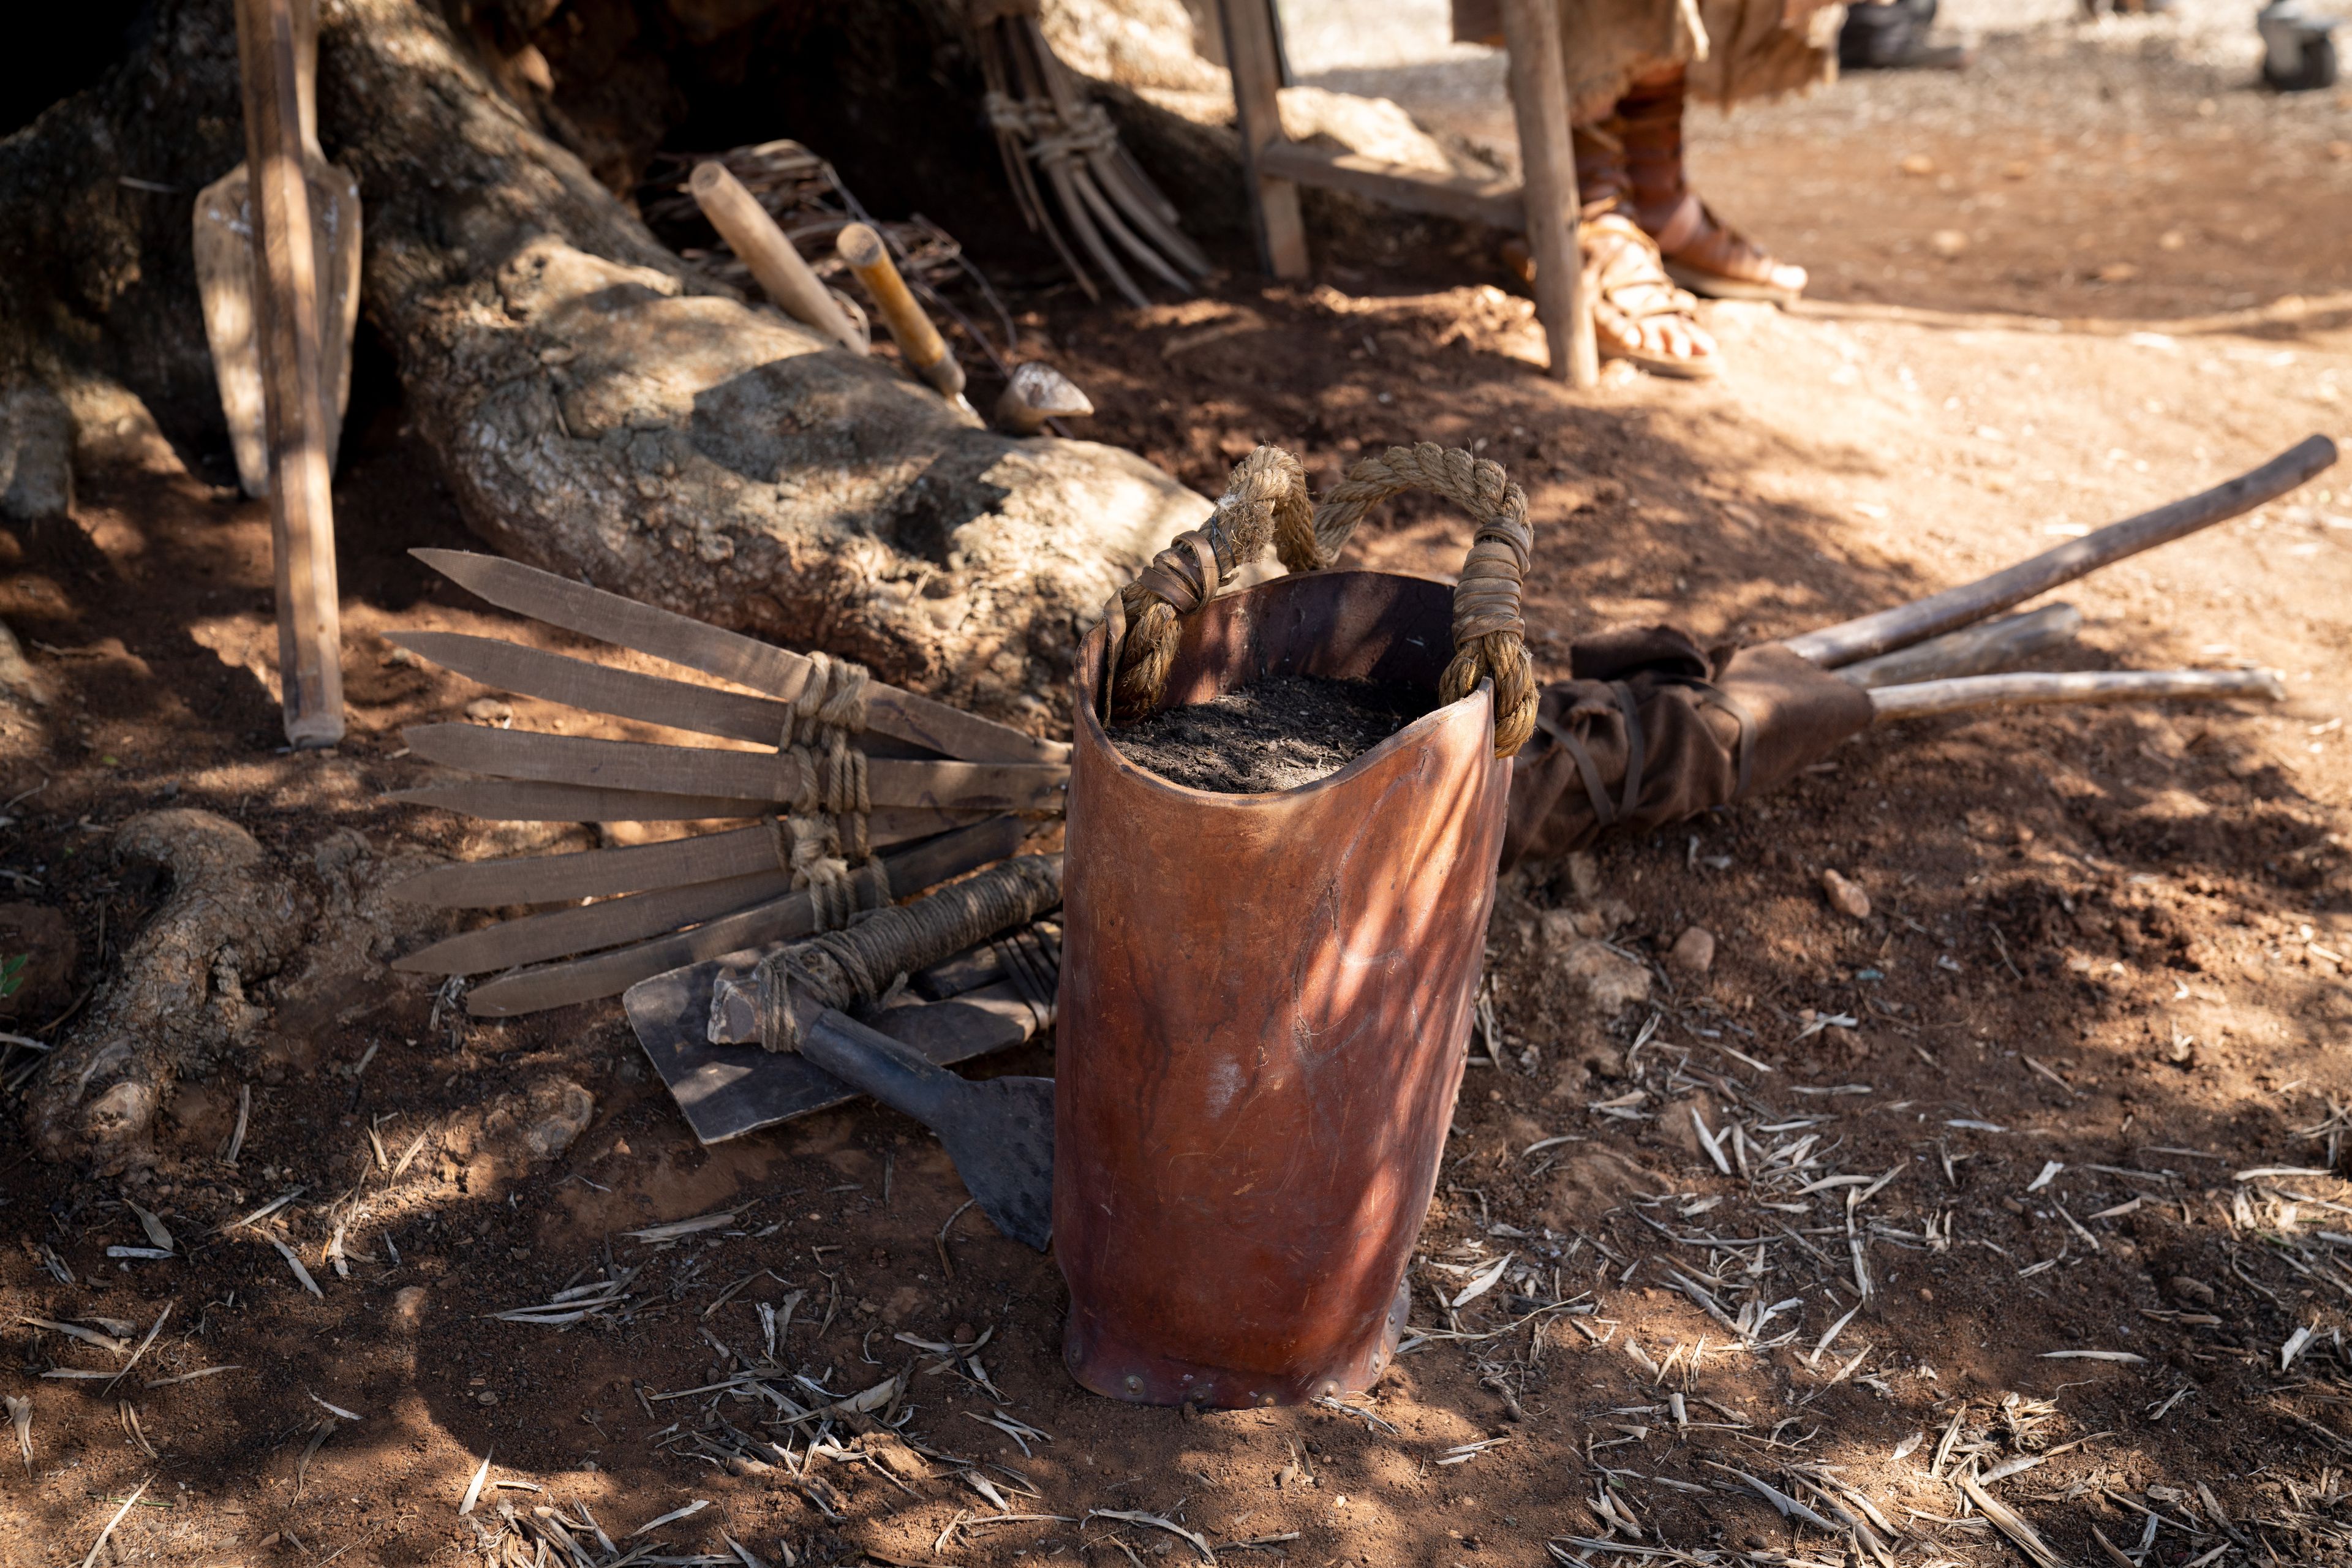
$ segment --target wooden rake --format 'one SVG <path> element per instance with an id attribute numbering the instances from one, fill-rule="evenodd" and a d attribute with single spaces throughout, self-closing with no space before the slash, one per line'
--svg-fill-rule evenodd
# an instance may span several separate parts
<path id="1" fill-rule="evenodd" d="M 1178 226 L 1180 215 L 1120 144 L 1106 112 L 1082 92 L 1043 36 L 1036 0 L 971 0 L 970 11 L 986 87 L 985 107 L 1017 204 L 1029 228 L 1045 233 L 1089 299 L 1100 299 L 1094 280 L 1073 250 L 1043 195 L 1040 174 L 1069 231 L 1121 296 L 1139 310 L 1150 302 L 1119 258 L 1121 251 L 1143 270 L 1185 295 L 1212 270 L 1206 257 Z"/>
<path id="2" fill-rule="evenodd" d="M 402 884 L 400 897 L 434 907 L 465 910 L 572 902 L 451 937 L 396 961 L 397 969 L 453 976 L 506 972 L 467 994 L 474 1016 L 508 1016 L 607 996 L 668 969 L 811 933 L 819 921 L 816 894 L 796 881 L 784 854 L 781 820 L 804 794 L 803 761 L 779 742 L 791 731 L 796 702 L 822 673 L 811 658 L 499 557 L 426 548 L 417 557 L 490 605 L 731 683 L 740 689 L 634 671 L 480 636 L 411 630 L 391 637 L 395 644 L 483 684 L 598 713 L 775 748 L 767 752 L 608 740 L 450 723 L 414 727 L 404 735 L 415 755 L 481 776 L 400 793 L 395 799 L 495 820 L 608 821 L 751 820 L 748 826 L 648 845 L 441 867 Z M 868 682 L 857 749 L 863 752 L 872 806 L 865 820 L 887 884 L 862 867 L 851 878 L 858 901 L 914 891 L 1014 853 L 1026 829 L 1023 817 L 1060 814 L 1068 749 L 887 683 Z"/>
<path id="3" fill-rule="evenodd" d="M 2315 434 L 2267 462 L 2213 488 L 2109 525 L 1983 578 L 1916 601 L 1785 639 L 1789 649 L 1871 691 L 1876 721 L 1998 707 L 2189 699 L 2284 698 L 2284 689 L 2276 672 L 2260 669 L 1990 673 L 2071 638 L 2083 619 L 2070 605 L 2052 605 L 2020 615 L 2000 613 L 2119 561 L 2251 511 L 2298 488 L 2336 461 L 2337 448 L 2329 437 Z"/>

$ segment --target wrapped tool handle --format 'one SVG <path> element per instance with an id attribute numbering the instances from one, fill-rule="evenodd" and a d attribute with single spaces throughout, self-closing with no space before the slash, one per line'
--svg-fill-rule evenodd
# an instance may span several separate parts
<path id="1" fill-rule="evenodd" d="M 1445 497 L 1467 512 L 1477 527 L 1454 597 L 1454 658 L 1440 680 L 1440 696 L 1448 704 L 1469 695 L 1483 678 L 1495 684 L 1495 755 L 1513 756 L 1533 733 L 1538 698 L 1523 636 L 1522 589 L 1533 546 L 1525 495 L 1497 464 L 1429 442 L 1365 458 L 1321 502 L 1310 508 L 1303 469 L 1294 456 L 1277 447 L 1260 447 L 1237 465 L 1215 513 L 1203 527 L 1181 533 L 1106 608 L 1110 679 L 1104 680 L 1106 722 L 1132 722 L 1152 710 L 1165 690 L 1181 617 L 1193 612 L 1271 541 L 1285 566 L 1296 574 L 1330 566 L 1364 514 L 1378 501 L 1405 490 L 1423 489 Z"/>

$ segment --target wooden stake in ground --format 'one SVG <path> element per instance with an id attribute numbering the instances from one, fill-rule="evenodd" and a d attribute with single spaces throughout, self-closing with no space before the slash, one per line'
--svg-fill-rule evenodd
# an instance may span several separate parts
<path id="1" fill-rule="evenodd" d="M 1526 221 L 1538 316 L 1546 331 L 1550 375 L 1580 389 L 1597 385 L 1599 372 L 1593 325 L 1583 297 L 1581 259 L 1578 237 L 1580 205 L 1570 144 L 1570 105 L 1558 15 L 1552 0 L 1501 0 L 1508 57 L 1509 83 L 1523 163 Z"/>
<path id="2" fill-rule="evenodd" d="M 339 613 L 327 434 L 332 421 L 332 391 L 326 384 L 318 304 L 320 288 L 299 110 L 299 50 L 291 0 L 236 0 L 236 16 L 255 225 L 256 294 L 268 449 L 268 481 L 276 579 L 282 710 L 288 740 L 298 748 L 332 745 L 344 732 Z"/>

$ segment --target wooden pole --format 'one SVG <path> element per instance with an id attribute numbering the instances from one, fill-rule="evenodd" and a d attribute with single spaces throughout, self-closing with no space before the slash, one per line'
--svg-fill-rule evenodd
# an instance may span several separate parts
<path id="1" fill-rule="evenodd" d="M 751 271 L 771 300 L 788 314 L 860 355 L 868 352 L 868 344 L 768 212 L 724 165 L 710 161 L 698 165 L 689 177 L 688 189 L 708 219 Z"/>
<path id="2" fill-rule="evenodd" d="M 1546 331 L 1550 375 L 1580 389 L 1596 386 L 1600 374 L 1592 322 L 1584 300 L 1580 249 L 1577 236 L 1580 206 L 1572 154 L 1566 70 L 1555 0 L 1502 0 L 1501 7 L 1508 55 L 1509 80 L 1522 161 L 1525 216 L 1538 315 Z"/>
<path id="3" fill-rule="evenodd" d="M 1839 668 L 1838 676 L 1855 685 L 1870 689 L 1994 672 L 2072 639 L 2084 623 L 2081 612 L 2063 603 L 1970 626 L 1876 658 Z"/>
<path id="4" fill-rule="evenodd" d="M 1272 11 L 1265 0 L 1216 0 L 1235 100 L 1237 124 L 1243 145 L 1244 173 L 1265 268 L 1277 279 L 1303 279 L 1309 274 L 1309 259 L 1296 184 L 1261 172 L 1261 152 L 1285 140 L 1279 112 L 1280 64 Z"/>
<path id="5" fill-rule="evenodd" d="M 895 266 L 879 234 L 868 225 L 855 222 L 844 227 L 836 240 L 837 253 L 867 289 L 909 369 L 951 402 L 961 402 L 966 381 L 964 372 L 935 326 L 914 298 Z"/>
<path id="6" fill-rule="evenodd" d="M 1985 578 L 1916 601 L 1786 639 L 1784 645 L 1819 666 L 1835 668 L 1909 645 L 2001 611 L 2108 564 L 2244 513 L 2294 489 L 2334 464 L 2338 454 L 2333 440 L 2315 434 L 2262 466 L 2205 491 L 2162 506 L 2062 544 Z"/>
<path id="7" fill-rule="evenodd" d="M 333 392 L 326 384 L 318 305 L 320 283 L 305 170 L 297 26 L 290 0 L 236 0 L 254 224 L 255 278 L 264 398 L 279 644 L 281 702 L 287 736 L 297 749 L 333 745 L 344 732 L 339 608 L 327 433 L 332 425 Z"/>
<path id="8" fill-rule="evenodd" d="M 2244 697 L 2283 701 L 2285 694 L 2279 674 L 2268 669 L 2026 673 L 1983 675 L 1877 688 L 1871 692 L 1874 722 L 1999 707 L 2148 701 L 2169 699 L 2221 700 Z"/>

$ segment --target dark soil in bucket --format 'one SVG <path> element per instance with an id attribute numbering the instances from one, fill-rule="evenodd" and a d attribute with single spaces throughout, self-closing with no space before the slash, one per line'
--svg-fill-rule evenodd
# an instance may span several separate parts
<path id="1" fill-rule="evenodd" d="M 1255 794 L 1291 789 L 1330 775 L 1435 706 L 1433 693 L 1413 688 L 1317 677 L 1286 675 L 1265 678 L 1202 703 L 1170 709 L 1112 733 L 1112 742 L 1128 760 L 1179 784 L 1216 793 Z"/>

